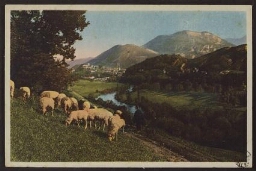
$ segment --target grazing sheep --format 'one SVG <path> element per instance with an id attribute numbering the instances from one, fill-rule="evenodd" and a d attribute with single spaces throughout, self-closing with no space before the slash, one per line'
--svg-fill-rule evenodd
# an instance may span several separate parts
<path id="1" fill-rule="evenodd" d="M 78 106 L 78 101 L 73 97 L 70 98 L 72 102 L 72 109 L 74 110 L 78 110 L 79 109 Z"/>
<path id="2" fill-rule="evenodd" d="M 87 124 L 88 112 L 85 110 L 78 110 L 76 111 L 72 111 L 66 120 L 66 126 L 70 125 L 72 121 L 76 121 L 77 122 L 79 127 L 80 127 L 79 122 L 79 120 L 83 120 L 85 123 L 85 129 L 87 129 Z"/>
<path id="3" fill-rule="evenodd" d="M 20 87 L 20 92 L 23 99 L 23 100 L 27 100 L 30 96 L 30 91 L 29 87 Z"/>
<path id="4" fill-rule="evenodd" d="M 41 97 L 45 97 L 54 98 L 52 99 L 58 98 L 56 97 L 60 94 L 58 92 L 54 91 L 43 91 L 40 96 Z"/>
<path id="5" fill-rule="evenodd" d="M 63 98 L 62 98 L 61 102 L 61 106 L 64 110 L 66 114 L 69 114 L 71 110 L 72 105 L 72 101 L 69 97 L 65 97 Z"/>
<path id="6" fill-rule="evenodd" d="M 61 99 L 67 96 L 63 93 L 60 93 L 57 97 L 56 102 L 57 100 L 56 104 L 57 102 L 57 107 L 60 107 L 61 103 Z"/>
<path id="7" fill-rule="evenodd" d="M 114 116 L 109 120 L 108 133 L 108 137 L 109 141 L 111 141 L 115 139 L 117 142 L 117 138 L 118 130 L 123 127 L 123 133 L 124 131 L 125 122 L 124 119 L 120 119 L 119 115 L 116 115 Z"/>
<path id="8" fill-rule="evenodd" d="M 97 120 L 102 121 L 103 123 L 103 130 L 104 132 L 105 126 L 108 126 L 108 122 L 109 118 L 113 116 L 113 114 L 109 111 L 103 108 L 97 108 L 95 109 L 90 109 L 88 110 L 89 114 L 89 115 L 94 116 L 94 119 Z M 100 130 L 100 125 L 99 128 Z"/>
<path id="9" fill-rule="evenodd" d="M 11 100 L 14 96 L 14 94 L 15 84 L 11 79 L 10 82 L 10 92 Z"/>
<path id="10" fill-rule="evenodd" d="M 46 114 L 47 111 L 51 111 L 53 117 L 54 104 L 54 100 L 51 98 L 47 97 L 43 97 L 41 98 L 40 99 L 40 105 L 43 111 L 43 115 L 47 115 Z"/>

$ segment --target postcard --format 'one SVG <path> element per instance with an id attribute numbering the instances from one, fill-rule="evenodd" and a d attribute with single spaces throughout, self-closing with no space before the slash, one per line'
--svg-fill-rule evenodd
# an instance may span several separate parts
<path id="1" fill-rule="evenodd" d="M 247 5 L 91 5 L 6 5 L 5 13 L 5 167 L 58 167 L 89 168 L 93 167 L 124 168 L 203 168 L 252 168 L 252 34 L 252 6 Z"/>

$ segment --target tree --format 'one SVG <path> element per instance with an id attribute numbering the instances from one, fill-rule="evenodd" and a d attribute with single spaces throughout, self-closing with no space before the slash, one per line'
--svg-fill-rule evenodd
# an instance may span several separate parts
<path id="1" fill-rule="evenodd" d="M 66 58 L 72 60 L 76 57 L 75 53 L 74 42 L 82 39 L 80 32 L 91 23 L 86 21 L 85 15 L 86 11 L 12 11 L 11 14 L 11 80 L 12 78 L 17 86 L 29 86 L 35 91 L 39 91 L 45 89 L 55 90 L 59 91 L 66 88 L 73 80 L 72 76 L 70 74 L 71 71 L 67 68 Z M 56 59 L 56 55 L 62 57 L 62 59 Z"/>

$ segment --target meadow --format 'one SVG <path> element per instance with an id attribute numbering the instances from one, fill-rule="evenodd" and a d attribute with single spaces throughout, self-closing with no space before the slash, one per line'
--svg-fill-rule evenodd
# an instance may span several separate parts
<path id="1" fill-rule="evenodd" d="M 34 97 L 25 103 L 19 99 L 12 100 L 11 105 L 10 127 L 11 131 L 10 138 L 11 142 L 10 147 L 11 156 L 10 160 L 13 162 L 75 162 L 128 161 L 154 162 L 167 161 L 170 156 L 166 156 L 145 145 L 144 143 L 131 135 L 132 131 L 128 128 L 125 133 L 118 133 L 118 141 L 109 142 L 107 138 L 106 132 L 92 128 L 85 129 L 74 124 L 70 126 L 66 127 L 65 122 L 66 117 L 60 108 L 54 111 L 54 116 L 49 115 L 43 116 L 38 107 L 38 98 Z M 194 143 L 183 140 L 166 134 L 162 132 L 155 134 L 145 132 L 147 137 L 152 139 L 156 143 L 177 153 L 190 161 L 207 161 L 211 162 L 216 161 L 243 161 L 243 154 L 231 151 L 219 149 L 200 146 Z M 170 157 L 174 158 L 177 156 L 172 156 Z"/>
<path id="2" fill-rule="evenodd" d="M 82 95 L 80 96 L 86 97 L 91 96 L 95 98 L 99 96 L 103 90 L 104 92 L 113 91 L 117 88 L 117 83 L 115 82 L 109 82 L 95 81 L 83 80 L 79 79 L 81 80 L 76 81 L 73 86 L 69 87 L 68 91 L 73 92 L 74 94 L 74 96 L 79 96 L 76 94 Z M 122 86 L 122 84 L 118 83 L 118 86 Z"/>
<path id="3" fill-rule="evenodd" d="M 145 146 L 139 141 L 128 136 L 124 133 L 119 133 L 118 140 L 119 141 L 109 142 L 106 132 L 92 128 L 87 130 L 74 124 L 70 126 L 66 127 L 65 122 L 66 117 L 62 111 L 63 110 L 56 110 L 53 117 L 50 113 L 44 117 L 39 109 L 37 97 L 34 97 L 25 103 L 19 99 L 12 100 L 11 105 L 11 117 L 10 115 L 11 123 L 11 161 L 16 162 L 70 162 L 74 161 L 78 162 L 99 161 L 166 161 L 166 158 L 160 156 L 153 152 L 153 150 Z"/>
<path id="4" fill-rule="evenodd" d="M 182 108 L 187 107 L 191 109 L 198 108 L 212 107 L 213 108 L 222 108 L 223 104 L 218 101 L 218 96 L 212 93 L 198 92 L 168 92 L 170 93 L 159 92 L 143 89 L 140 92 L 140 97 L 144 97 L 150 101 L 157 103 L 161 103 L 165 102 L 176 108 Z M 68 92 L 78 99 L 80 99 L 84 97 L 88 98 L 90 95 L 94 98 L 98 97 L 100 94 L 109 92 L 107 90 L 111 91 L 115 91 L 117 87 L 117 83 L 114 82 L 88 81 L 90 80 L 78 80 L 74 85 L 69 88 Z M 138 98 L 137 92 L 131 92 L 131 103 L 135 103 L 137 96 Z M 128 100 L 126 94 L 122 94 L 118 97 L 122 97 L 118 99 L 124 102 Z M 124 84 L 118 83 L 118 86 L 121 87 L 121 86 L 125 87 Z"/>
<path id="5" fill-rule="evenodd" d="M 216 94 L 200 92 L 172 92 L 168 93 L 158 92 L 147 90 L 144 90 L 146 89 L 140 91 L 140 96 L 143 97 L 152 102 L 159 103 L 159 104 L 163 103 L 167 103 L 173 107 L 178 109 L 183 108 L 189 108 L 191 109 L 211 107 L 214 108 L 222 108 L 223 103 L 222 105 L 219 101 L 218 103 L 218 98 Z M 133 102 L 137 97 L 137 92 L 133 92 L 131 95 Z"/>

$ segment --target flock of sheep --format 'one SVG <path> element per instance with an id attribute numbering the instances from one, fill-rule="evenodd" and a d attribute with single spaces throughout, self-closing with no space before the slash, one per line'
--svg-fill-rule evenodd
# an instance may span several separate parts
<path id="1" fill-rule="evenodd" d="M 70 125 L 72 122 L 76 122 L 79 127 L 81 122 L 85 123 L 84 124 L 84 128 L 87 129 L 88 122 L 89 120 L 89 124 L 90 128 L 93 121 L 96 129 L 97 127 L 96 122 L 99 122 L 98 128 L 99 130 L 102 124 L 102 128 L 104 132 L 106 126 L 108 129 L 108 139 L 111 141 L 115 139 L 117 140 L 117 134 L 119 129 L 122 128 L 124 132 L 125 121 L 121 118 L 122 112 L 118 109 L 114 114 L 107 110 L 108 109 L 93 107 L 95 108 L 91 108 L 90 102 L 84 100 L 80 105 L 75 98 L 71 97 L 67 97 L 64 93 L 60 93 L 55 91 L 43 91 L 40 95 L 40 105 L 43 115 L 46 115 L 48 111 L 53 115 L 54 109 L 61 107 L 64 111 L 67 116 L 67 118 L 65 121 L 66 126 Z M 30 96 L 30 91 L 29 87 L 20 87 L 20 92 L 23 100 L 27 100 Z M 10 95 L 12 99 L 14 97 L 15 83 L 10 79 Z"/>

